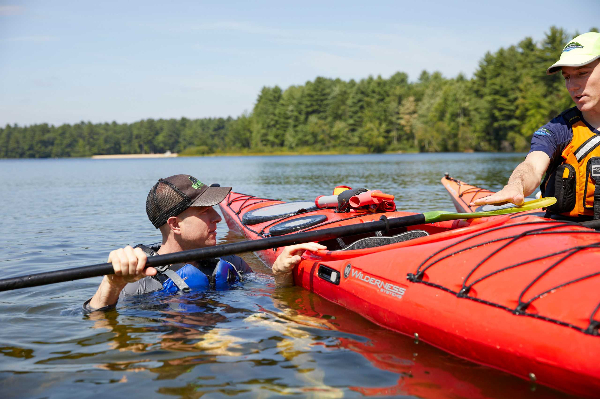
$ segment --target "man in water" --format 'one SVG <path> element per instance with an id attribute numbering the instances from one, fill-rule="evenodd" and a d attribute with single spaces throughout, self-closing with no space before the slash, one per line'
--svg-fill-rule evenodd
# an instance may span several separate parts
<path id="1" fill-rule="evenodd" d="M 534 192 L 546 173 L 546 178 L 542 185 L 543 196 L 557 196 L 558 202 L 548 210 L 554 214 L 578 218 L 600 218 L 600 184 L 595 186 L 596 178 L 600 179 L 600 71 L 600 33 L 589 32 L 573 38 L 564 48 L 559 60 L 547 70 L 547 75 L 561 71 L 568 91 L 576 106 L 564 112 L 536 131 L 532 137 L 531 148 L 525 160 L 515 168 L 506 185 L 502 190 L 490 196 L 476 200 L 471 205 L 498 204 L 509 202 L 519 205 L 524 202 L 524 198 Z M 597 208 L 594 214 L 595 203 Z"/>
<path id="2" fill-rule="evenodd" d="M 211 287 L 224 288 L 238 280 L 243 273 L 249 273 L 253 270 L 239 257 L 232 255 L 217 259 L 211 259 L 175 265 L 164 268 L 145 267 L 147 256 L 160 255 L 216 245 L 216 230 L 221 218 L 213 207 L 223 201 L 232 188 L 228 187 L 207 186 L 190 175 L 176 175 L 158 181 L 149 192 L 146 204 L 147 215 L 154 226 L 162 232 L 162 244 L 156 252 L 151 248 L 140 246 L 133 248 L 129 246 L 111 252 L 107 261 L 113 265 L 114 274 L 105 275 L 95 295 L 83 305 L 86 312 L 105 310 L 115 306 L 121 294 L 139 294 L 161 290 L 168 292 L 187 291 L 191 289 L 205 289 Z M 274 263 L 272 269 L 277 286 L 293 285 L 292 268 L 301 261 L 301 255 L 307 250 L 314 251 L 327 248 L 317 243 L 306 243 L 286 247 Z"/>

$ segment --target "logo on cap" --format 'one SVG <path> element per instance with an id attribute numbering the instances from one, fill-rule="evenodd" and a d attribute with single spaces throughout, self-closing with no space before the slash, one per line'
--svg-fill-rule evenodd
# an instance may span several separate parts
<path id="1" fill-rule="evenodd" d="M 580 43 L 576 42 L 570 42 L 564 47 L 563 52 L 567 52 L 578 48 L 583 48 L 583 47 Z"/>
<path id="2" fill-rule="evenodd" d="M 196 189 L 200 189 L 201 187 L 205 186 L 205 184 L 201 182 L 192 176 L 189 176 L 189 179 L 192 183 L 192 188 Z"/>

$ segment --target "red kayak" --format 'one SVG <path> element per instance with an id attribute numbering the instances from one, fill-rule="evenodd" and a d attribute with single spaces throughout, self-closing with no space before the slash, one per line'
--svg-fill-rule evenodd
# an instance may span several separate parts
<path id="1" fill-rule="evenodd" d="M 483 218 L 430 223 L 322 242 L 329 250 L 306 254 L 294 273 L 295 283 L 384 327 L 416 338 L 462 358 L 567 392 L 590 397 L 598 397 L 600 390 L 600 339 L 598 335 L 600 299 L 600 236 L 596 231 L 574 223 L 551 220 L 543 217 L 541 211 Z M 357 209 L 342 214 L 330 209 L 319 209 L 312 203 L 286 203 L 233 192 L 220 204 L 228 225 L 252 239 L 368 222 L 380 219 L 382 212 Z M 472 212 L 469 195 L 482 196 L 492 193 L 452 179 L 444 178 L 444 184 L 462 211 Z M 267 265 L 271 265 L 281 249 L 256 253 Z M 412 214 L 388 211 L 383 213 L 389 219 Z"/>

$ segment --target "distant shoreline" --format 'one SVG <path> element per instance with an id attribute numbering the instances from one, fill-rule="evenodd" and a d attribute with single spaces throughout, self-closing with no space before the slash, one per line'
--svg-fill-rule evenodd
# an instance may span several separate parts
<path id="1" fill-rule="evenodd" d="M 206 154 L 192 154 L 186 153 L 180 154 L 176 153 L 138 154 L 123 154 L 101 155 L 93 155 L 90 159 L 126 159 L 163 158 L 186 157 L 214 157 L 223 156 L 227 157 L 252 156 L 288 156 L 323 155 L 349 155 L 372 154 L 365 151 L 337 151 L 333 150 L 327 151 L 311 151 L 307 150 L 295 151 L 278 151 L 244 151 L 218 152 Z M 378 154 L 417 154 L 420 152 L 412 151 L 386 151 Z M 475 151 L 467 150 L 462 153 L 472 153 Z"/>
<path id="2" fill-rule="evenodd" d="M 179 155 L 176 153 L 166 153 L 162 154 L 124 154 L 102 155 L 94 155 L 90 158 L 95 159 L 129 159 L 152 158 L 169 158 L 176 157 Z"/>

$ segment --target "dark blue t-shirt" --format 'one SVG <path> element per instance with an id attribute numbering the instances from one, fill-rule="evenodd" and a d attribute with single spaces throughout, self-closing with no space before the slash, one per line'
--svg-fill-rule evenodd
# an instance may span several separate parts
<path id="1" fill-rule="evenodd" d="M 562 113 L 537 130 L 532 136 L 530 153 L 534 151 L 541 151 L 547 154 L 550 158 L 550 165 L 548 169 L 551 171 L 563 162 L 562 153 L 572 140 L 573 136 L 572 131 Z M 599 130 L 593 129 L 582 117 L 582 121 L 596 134 L 600 134 Z"/>
<path id="2" fill-rule="evenodd" d="M 530 153 L 534 151 L 541 151 L 547 154 L 551 160 L 551 162 L 557 159 L 561 159 L 561 153 L 571 141 L 573 136 L 572 130 L 567 123 L 562 114 L 561 114 L 537 130 L 532 136 Z"/>

